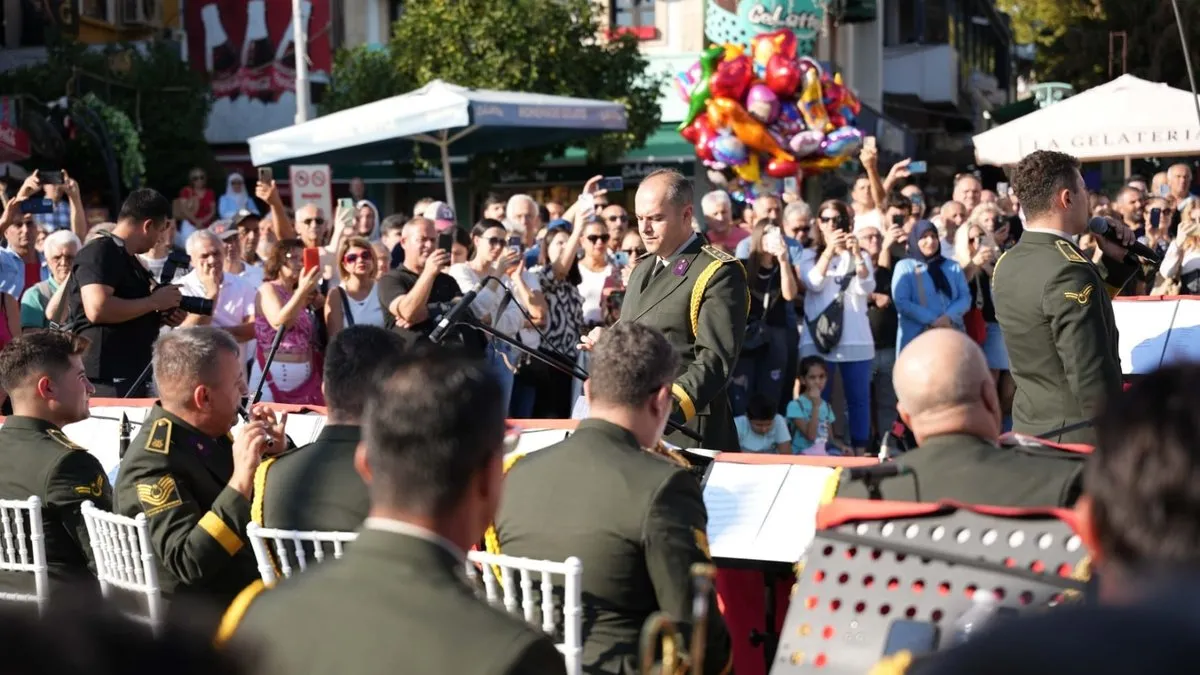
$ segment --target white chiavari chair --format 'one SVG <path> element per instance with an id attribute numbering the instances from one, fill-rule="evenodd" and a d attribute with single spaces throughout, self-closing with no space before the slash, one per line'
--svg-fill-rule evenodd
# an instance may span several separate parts
<path id="1" fill-rule="evenodd" d="M 331 551 L 333 559 L 340 559 L 344 553 L 344 545 L 355 540 L 359 534 L 354 532 L 293 531 L 262 527 L 256 523 L 249 523 L 247 531 L 263 582 L 268 586 L 274 585 L 279 577 L 290 578 L 294 571 L 305 571 L 310 563 L 319 564 L 325 561 L 329 555 L 327 548 Z"/>
<path id="2" fill-rule="evenodd" d="M 134 518 L 105 512 L 88 501 L 82 504 L 82 513 L 95 559 L 96 571 L 103 596 L 110 600 L 114 589 L 120 589 L 146 598 L 146 615 L 134 613 L 130 618 L 150 625 L 155 632 L 160 629 L 164 618 L 165 606 L 158 580 L 156 560 L 150 541 L 148 525 L 145 514 L 140 513 Z"/>
<path id="3" fill-rule="evenodd" d="M 0 593 L 0 601 L 22 603 L 37 603 L 39 613 L 45 610 L 49 594 L 48 574 L 40 499 L 34 495 L 25 500 L 0 500 L 0 519 L 2 542 L 0 553 L 0 567 L 2 571 L 33 574 L 34 593 Z"/>

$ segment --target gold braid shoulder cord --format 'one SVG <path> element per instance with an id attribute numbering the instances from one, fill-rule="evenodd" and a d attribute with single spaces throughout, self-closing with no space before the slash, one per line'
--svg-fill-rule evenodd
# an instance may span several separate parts
<path id="1" fill-rule="evenodd" d="M 667 448 L 661 440 L 655 447 L 647 450 L 647 452 L 662 456 L 687 469 L 692 469 L 692 464 L 678 451 Z M 484 534 L 484 544 L 487 552 L 494 555 L 502 555 L 495 523 L 491 523 Z M 518 461 L 526 455 L 513 455 L 505 459 L 503 466 L 503 473 L 507 474 Z M 503 588 L 503 580 L 500 568 L 496 565 L 492 565 L 492 572 Z"/>

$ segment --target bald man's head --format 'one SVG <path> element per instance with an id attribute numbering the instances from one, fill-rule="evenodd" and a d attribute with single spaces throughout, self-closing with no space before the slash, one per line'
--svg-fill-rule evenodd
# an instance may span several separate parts
<path id="1" fill-rule="evenodd" d="M 1001 418 L 998 398 L 994 383 L 981 348 L 964 333 L 956 329 L 938 328 L 927 331 L 908 344 L 898 356 L 892 373 L 900 415 L 912 429 L 920 444 L 923 437 L 953 433 L 972 433 L 993 440 L 999 435 Z"/>

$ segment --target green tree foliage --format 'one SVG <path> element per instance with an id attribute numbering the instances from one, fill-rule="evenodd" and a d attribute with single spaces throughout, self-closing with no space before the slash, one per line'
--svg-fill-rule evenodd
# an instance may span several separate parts
<path id="1" fill-rule="evenodd" d="M 1109 81 L 1110 32 L 1125 32 L 1127 44 L 1127 72 L 1147 80 L 1162 82 L 1186 90 L 1190 89 L 1179 33 L 1170 0 L 1002 0 L 997 4 L 1012 16 L 1014 32 L 1019 42 L 1032 35 L 1038 47 L 1035 69 L 1039 81 L 1066 81 L 1081 90 Z M 1200 53 L 1200 4 L 1194 0 L 1179 0 L 1182 21 L 1194 61 Z M 1116 37 L 1113 41 L 1112 64 L 1114 77 L 1122 72 L 1121 39 Z M 1094 3 L 1094 9 L 1086 8 Z"/>
<path id="2" fill-rule="evenodd" d="M 94 50 L 70 41 L 50 45 L 46 62 L 0 73 L 0 92 L 25 99 L 29 111 L 42 111 L 41 103 L 53 101 L 66 95 L 116 121 L 120 120 L 102 107 L 81 102 L 89 93 L 110 110 L 125 115 L 137 132 L 144 167 L 120 167 L 128 180 L 139 176 L 142 185 L 153 187 L 172 198 L 185 183 L 192 166 L 203 166 L 217 186 L 220 169 L 203 134 L 211 104 L 208 84 L 180 58 L 178 45 L 165 42 L 144 43 L 140 46 L 116 45 Z M 64 166 L 85 190 L 106 189 L 109 183 L 102 160 L 92 139 L 81 130 L 68 142 Z M 136 159 L 135 154 L 121 149 L 129 144 L 129 128 L 121 123 L 109 130 L 120 157 Z M 51 168 L 48 158 L 34 156 L 27 164 L 32 168 Z"/>
<path id="3" fill-rule="evenodd" d="M 659 125 L 659 90 L 662 81 L 645 73 L 648 63 L 632 37 L 610 40 L 597 39 L 599 28 L 595 10 L 588 0 L 424 0 L 407 5 L 404 15 L 394 24 L 392 37 L 385 50 L 362 47 L 337 54 L 333 70 L 333 84 L 322 105 L 323 112 L 337 111 L 414 90 L 436 78 L 467 87 L 529 92 L 610 100 L 625 104 L 628 115 L 628 131 L 596 137 L 585 143 L 592 162 L 610 161 L 641 145 Z M 473 158 L 473 174 L 479 182 L 485 183 L 493 165 L 524 169 L 538 165 L 547 153 L 561 154 L 567 146 L 553 146 Z"/>

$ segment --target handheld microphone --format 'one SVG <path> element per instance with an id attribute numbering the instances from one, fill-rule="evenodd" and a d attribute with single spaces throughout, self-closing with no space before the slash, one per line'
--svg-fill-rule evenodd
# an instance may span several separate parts
<path id="1" fill-rule="evenodd" d="M 846 479 L 852 481 L 875 481 L 905 475 L 910 475 L 914 473 L 913 469 L 900 462 L 890 461 L 875 465 L 850 468 L 845 473 Z"/>
<path id="2" fill-rule="evenodd" d="M 454 324 L 459 323 L 463 315 L 467 312 L 481 290 L 491 281 L 496 280 L 495 276 L 487 276 L 481 282 L 464 294 L 442 317 L 429 336 L 430 342 L 439 343 Z"/>
<path id="3" fill-rule="evenodd" d="M 1156 262 L 1160 260 L 1161 256 L 1151 248 L 1137 241 L 1126 246 L 1118 237 L 1114 228 L 1110 226 L 1107 218 L 1100 216 L 1095 216 L 1088 221 L 1088 228 L 1091 233 L 1102 237 L 1125 248 L 1129 252 L 1139 256 Z"/>

